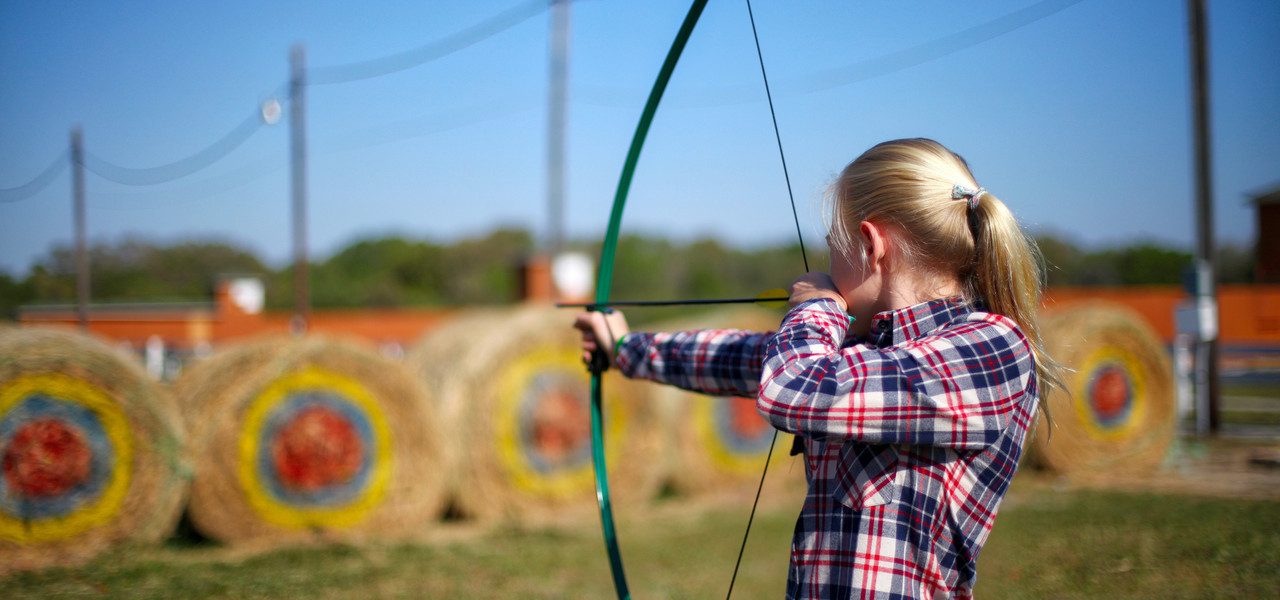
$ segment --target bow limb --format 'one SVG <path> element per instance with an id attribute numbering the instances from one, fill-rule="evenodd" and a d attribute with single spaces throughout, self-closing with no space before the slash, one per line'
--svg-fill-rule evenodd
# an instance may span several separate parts
<path id="1" fill-rule="evenodd" d="M 658 105 L 681 54 L 708 0 L 694 0 L 671 47 L 650 93 L 628 151 L 615 196 L 600 259 L 595 300 L 597 305 L 609 304 L 613 268 L 622 214 L 639 156 Z M 615 532 L 605 462 L 602 409 L 602 369 L 593 368 L 591 379 L 591 406 L 592 452 L 597 498 L 606 545 L 609 555 L 615 589 L 620 600 L 629 600 L 630 596 Z"/>

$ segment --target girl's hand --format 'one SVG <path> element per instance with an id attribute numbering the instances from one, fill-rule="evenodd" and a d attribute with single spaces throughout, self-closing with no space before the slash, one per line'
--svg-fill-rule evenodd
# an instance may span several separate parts
<path id="1" fill-rule="evenodd" d="M 847 303 L 835 285 L 832 279 L 826 272 L 811 271 L 802 275 L 791 283 L 789 304 L 792 308 L 806 301 L 821 298 L 827 298 L 835 300 L 843 311 L 847 310 Z"/>
<path id="2" fill-rule="evenodd" d="M 615 350 L 617 341 L 629 333 L 629 327 L 623 314 L 617 311 L 609 310 L 608 312 L 598 311 L 589 311 L 579 314 L 574 323 L 574 327 L 582 331 L 583 361 L 590 366 L 592 354 L 598 350 L 602 350 L 608 359 L 609 366 L 615 366 Z"/>

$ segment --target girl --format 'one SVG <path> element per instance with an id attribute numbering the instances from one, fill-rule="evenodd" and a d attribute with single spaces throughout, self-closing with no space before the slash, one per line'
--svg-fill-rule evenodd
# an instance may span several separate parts
<path id="1" fill-rule="evenodd" d="M 624 374 L 712 394 L 756 397 L 758 412 L 775 427 L 803 439 L 808 491 L 793 537 L 786 598 L 970 598 L 976 578 L 976 562 L 1017 465 L 1026 436 L 1040 409 L 1040 393 L 1059 384 L 1059 366 L 1044 353 L 1036 321 L 1041 281 L 1036 249 L 1004 204 L 977 185 L 964 160 L 933 140 L 909 139 L 878 144 L 848 165 L 830 191 L 831 274 L 810 272 L 791 283 L 789 311 L 775 333 L 707 330 L 665 334 L 630 333 L 621 313 L 586 312 L 577 319 L 586 355 L 600 348 Z"/>

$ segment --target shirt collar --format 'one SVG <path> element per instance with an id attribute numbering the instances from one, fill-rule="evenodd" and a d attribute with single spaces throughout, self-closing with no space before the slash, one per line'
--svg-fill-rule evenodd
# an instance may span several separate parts
<path id="1" fill-rule="evenodd" d="M 867 338 L 867 344 L 877 347 L 887 347 L 922 337 L 975 310 L 975 306 L 961 296 L 929 300 L 912 306 L 879 313 L 872 318 L 871 330 Z"/>

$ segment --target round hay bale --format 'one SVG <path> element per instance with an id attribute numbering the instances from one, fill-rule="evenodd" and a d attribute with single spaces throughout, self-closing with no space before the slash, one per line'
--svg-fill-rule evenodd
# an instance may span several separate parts
<path id="1" fill-rule="evenodd" d="M 174 388 L 192 428 L 192 447 L 196 457 L 189 516 L 194 527 L 207 536 L 224 542 L 329 540 L 415 534 L 441 512 L 444 496 L 439 432 L 450 427 L 427 409 L 427 393 L 405 369 L 359 343 L 316 336 L 300 338 L 267 338 L 223 350 L 184 373 Z"/>
<path id="2" fill-rule="evenodd" d="M 1042 420 L 1036 428 L 1031 455 L 1036 463 L 1057 473 L 1082 476 L 1147 472 L 1161 465 L 1175 428 L 1174 386 L 1170 357 L 1157 335 L 1139 314 L 1123 306 L 1105 303 L 1092 303 L 1046 314 L 1044 321 L 1044 338 L 1048 354 L 1071 370 L 1064 378 L 1065 390 L 1055 390 L 1046 400 L 1051 411 L 1052 428 Z"/>
<path id="3" fill-rule="evenodd" d="M 456 426 L 451 432 L 456 461 L 451 496 L 457 512 L 480 520 L 507 519 L 528 522 L 588 514 L 595 505 L 591 449 L 589 375 L 580 358 L 580 334 L 571 327 L 575 313 L 548 306 L 531 306 L 469 314 L 425 336 L 407 355 L 407 361 L 432 389 L 439 390 L 440 408 Z M 614 504 L 648 500 L 656 494 L 659 478 L 657 461 L 652 460 L 658 447 L 651 409 L 638 386 L 610 371 L 604 381 L 605 450 Z"/>
<path id="4" fill-rule="evenodd" d="M 770 479 L 783 478 L 790 483 L 804 484 L 803 464 L 790 468 L 777 468 L 787 462 L 794 435 L 783 433 L 774 436 L 775 429 L 756 411 L 755 398 L 708 396 L 665 385 L 655 385 L 653 391 L 662 416 L 668 484 L 678 492 L 692 494 L 735 492 L 755 488 L 759 483 L 773 441 L 774 445 L 770 466 Z M 754 307 L 734 307 L 714 311 L 696 318 L 675 320 L 644 327 L 648 330 L 667 332 L 709 327 L 761 332 L 776 330 L 785 312 Z"/>
<path id="5" fill-rule="evenodd" d="M 6 329 L 0 339 L 0 454 L 3 458 L 3 475 L 0 479 L 0 571 L 81 563 L 117 545 L 158 542 L 174 532 L 185 496 L 190 471 L 180 417 L 170 395 L 146 375 L 137 360 L 103 341 L 70 331 L 35 329 Z"/>

